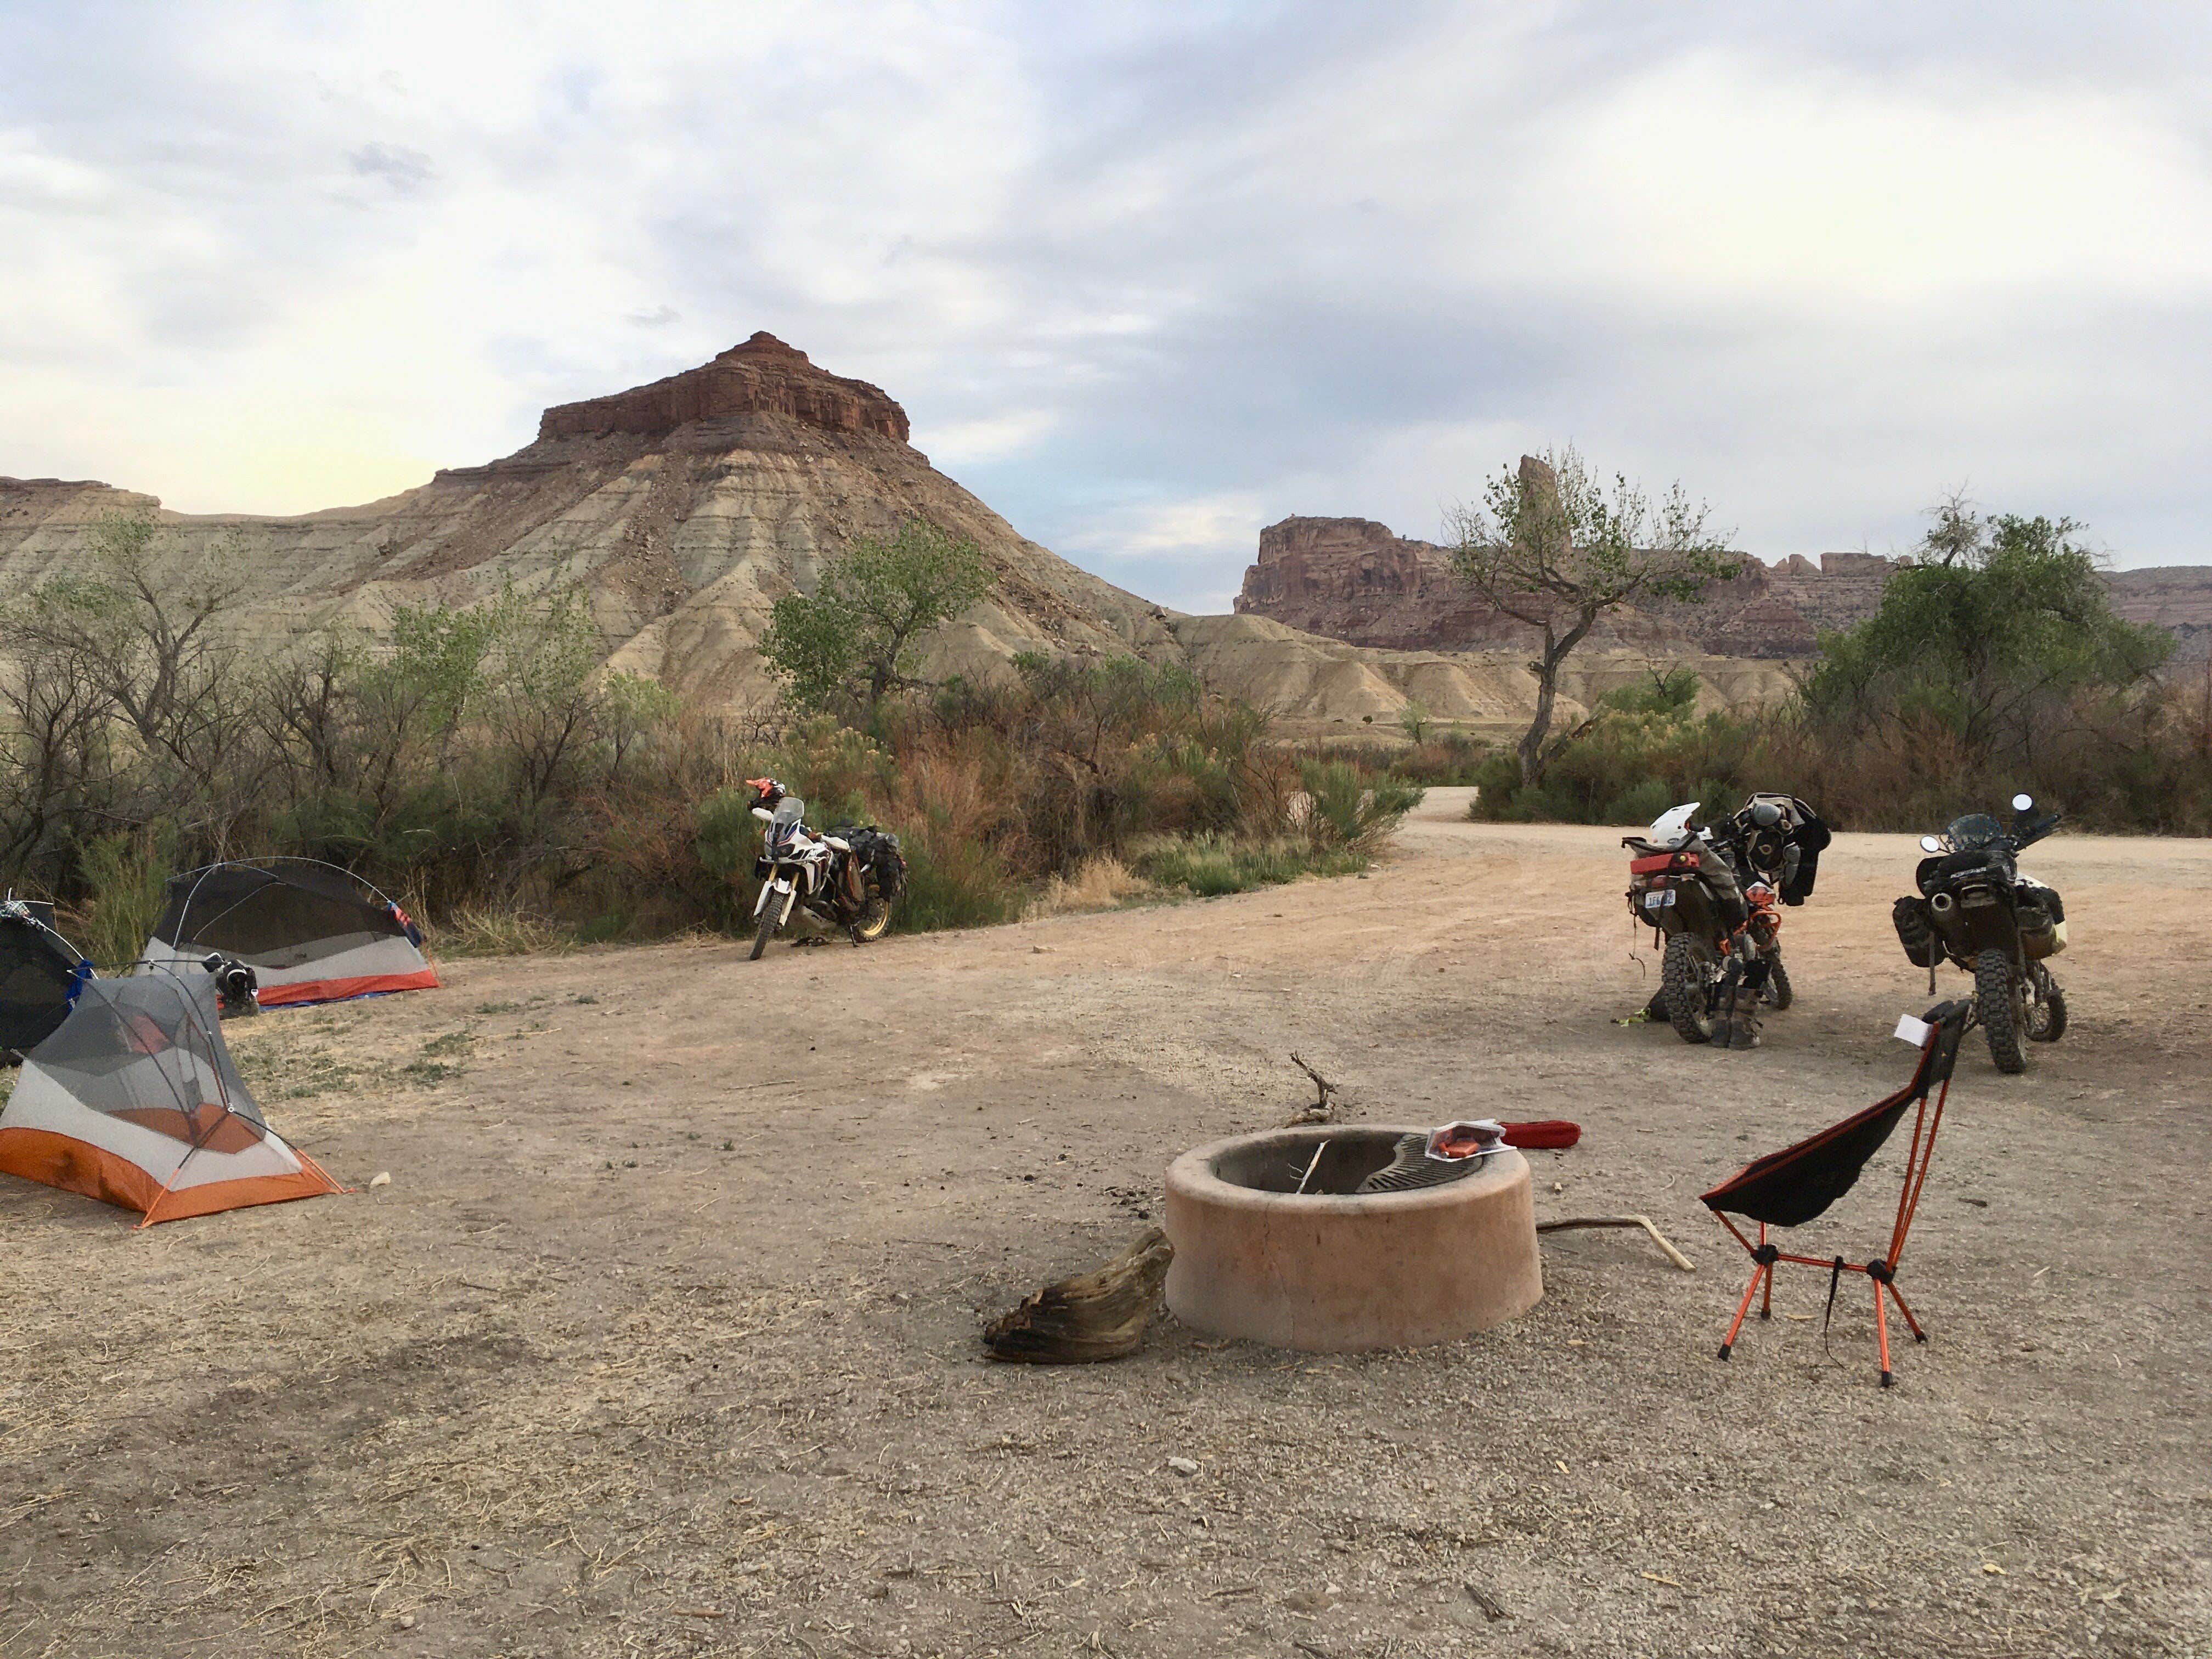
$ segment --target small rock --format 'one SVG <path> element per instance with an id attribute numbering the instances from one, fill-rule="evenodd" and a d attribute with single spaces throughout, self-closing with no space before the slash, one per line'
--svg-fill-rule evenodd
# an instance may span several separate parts
<path id="1" fill-rule="evenodd" d="M 1194 1476 L 1200 1472 L 1200 1465 L 1194 1461 L 1182 1456 L 1170 1456 L 1166 1461 L 1166 1467 L 1179 1475 L 1186 1478 Z"/>
<path id="2" fill-rule="evenodd" d="M 414 1613 L 409 1613 L 401 1614 L 396 1621 L 398 1628 L 404 1631 L 413 1629 L 416 1622 Z"/>
<path id="3" fill-rule="evenodd" d="M 373 1176 L 368 1184 L 372 1188 L 385 1187 L 391 1184 L 392 1177 L 388 1171 L 381 1171 Z"/>

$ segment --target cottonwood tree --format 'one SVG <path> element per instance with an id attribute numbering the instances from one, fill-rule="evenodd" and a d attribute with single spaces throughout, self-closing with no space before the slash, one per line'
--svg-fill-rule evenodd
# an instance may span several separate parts
<path id="1" fill-rule="evenodd" d="M 794 700 L 806 707 L 842 711 L 854 708 L 868 719 L 892 690 L 912 687 L 920 647 L 931 632 L 969 609 L 988 593 L 994 580 L 976 544 L 919 519 L 908 519 L 890 538 L 860 537 L 827 566 L 813 594 L 791 593 L 777 599 L 758 648 L 771 672 L 785 680 Z"/>
<path id="2" fill-rule="evenodd" d="M 1726 547 L 1727 533 L 1708 531 L 1709 507 L 1691 501 L 1677 483 L 1656 504 L 1618 474 L 1608 489 L 1571 446 L 1555 454 L 1527 457 L 1491 482 L 1479 507 L 1463 504 L 1448 510 L 1445 537 L 1457 575 L 1491 606 L 1540 632 L 1540 654 L 1529 665 L 1537 680 L 1537 708 L 1517 749 L 1522 782 L 1535 785 L 1563 744 L 1547 746 L 1562 666 L 1601 617 L 1639 599 L 1698 601 L 1709 582 L 1734 575 L 1739 558 Z"/>
<path id="3" fill-rule="evenodd" d="M 1819 724 L 1832 731 L 1928 725 L 1948 730 L 1976 757 L 2033 768 L 2044 739 L 2061 734 L 2098 697 L 2127 699 L 2155 675 L 2172 653 L 2173 640 L 2158 629 L 2130 623 L 2114 612 L 2098 556 L 2075 520 L 2002 514 L 1986 516 L 1955 495 L 1937 507 L 1914 559 L 1888 577 L 1877 613 L 1846 632 L 1822 635 L 1822 659 L 1803 684 L 1803 704 Z"/>
<path id="4" fill-rule="evenodd" d="M 195 555 L 171 545 L 166 527 L 150 513 L 110 514 L 94 527 L 87 555 L 72 568 L 39 584 L 0 619 L 0 650 L 17 665 L 8 702 L 18 726 L 42 747 L 61 729 L 75 742 L 118 741 L 143 763 L 134 769 L 155 792 L 145 811 L 194 812 L 220 842 L 223 825 L 250 806 L 258 781 L 246 765 L 252 728 L 252 659 L 236 636 L 236 603 L 242 590 L 240 550 L 228 542 Z"/>

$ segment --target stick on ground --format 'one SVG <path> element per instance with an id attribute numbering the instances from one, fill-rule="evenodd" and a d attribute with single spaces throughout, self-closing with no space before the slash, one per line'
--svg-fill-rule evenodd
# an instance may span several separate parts
<path id="1" fill-rule="evenodd" d="M 1640 1215 L 1625 1215 L 1615 1217 L 1575 1218 L 1538 1223 L 1535 1231 L 1540 1233 L 1559 1231 L 1583 1229 L 1641 1227 L 1676 1267 L 1686 1272 L 1695 1272 L 1694 1264 L 1666 1239 L 1646 1217 Z"/>
<path id="2" fill-rule="evenodd" d="M 1326 1079 L 1294 1051 L 1288 1057 L 1312 1080 L 1317 1090 L 1316 1101 L 1288 1121 L 1284 1127 L 1296 1127 L 1306 1124 L 1332 1121 L 1334 1109 L 1330 1097 L 1341 1093 L 1340 1086 Z"/>

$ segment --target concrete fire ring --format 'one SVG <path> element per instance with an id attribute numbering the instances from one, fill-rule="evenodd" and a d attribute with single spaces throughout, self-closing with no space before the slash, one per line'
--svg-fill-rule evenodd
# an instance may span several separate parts
<path id="1" fill-rule="evenodd" d="M 1186 1152 L 1168 1169 L 1164 1226 L 1174 1248 L 1165 1298 L 1179 1321 L 1205 1333 L 1316 1352 L 1403 1348 L 1453 1340 L 1522 1316 L 1542 1298 L 1542 1280 L 1528 1162 L 1511 1149 L 1485 1158 L 1485 1168 L 1444 1184 L 1413 1190 L 1354 1194 L 1351 1188 L 1389 1162 L 1400 1138 L 1428 1132 L 1415 1127 L 1317 1125 L 1231 1138 Z M 1326 1143 L 1306 1193 L 1296 1192 L 1300 1175 Z"/>

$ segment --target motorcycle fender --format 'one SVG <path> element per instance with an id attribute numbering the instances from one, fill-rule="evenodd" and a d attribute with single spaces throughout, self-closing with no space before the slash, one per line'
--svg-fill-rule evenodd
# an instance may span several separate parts
<path id="1" fill-rule="evenodd" d="M 780 881 L 777 884 L 778 890 L 784 894 L 782 910 L 779 921 L 779 927 L 787 925 L 797 902 L 797 892 L 789 881 Z"/>

